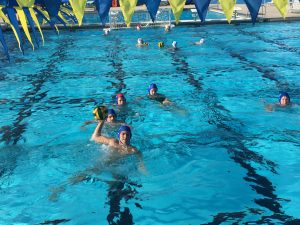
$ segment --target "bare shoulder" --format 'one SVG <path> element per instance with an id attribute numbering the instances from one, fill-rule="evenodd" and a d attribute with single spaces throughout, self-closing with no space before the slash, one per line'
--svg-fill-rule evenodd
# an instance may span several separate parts
<path id="1" fill-rule="evenodd" d="M 117 139 L 113 138 L 109 138 L 108 145 L 112 147 L 117 148 L 119 144 Z"/>
<path id="2" fill-rule="evenodd" d="M 131 153 L 136 154 L 141 154 L 141 153 L 136 147 L 132 146 L 131 147 L 130 149 Z"/>

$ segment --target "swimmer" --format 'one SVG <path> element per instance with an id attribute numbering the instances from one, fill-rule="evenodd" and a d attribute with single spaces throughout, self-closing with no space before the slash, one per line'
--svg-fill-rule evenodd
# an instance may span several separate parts
<path id="1" fill-rule="evenodd" d="M 121 126 L 118 131 L 118 139 L 107 137 L 100 134 L 104 124 L 104 120 L 100 121 L 92 134 L 91 140 L 97 143 L 108 145 L 111 154 L 111 158 L 102 165 L 97 165 L 91 168 L 89 168 L 83 171 L 78 173 L 72 177 L 68 179 L 68 180 L 58 187 L 51 189 L 51 194 L 49 197 L 49 201 L 56 201 L 59 194 L 65 190 L 68 185 L 74 185 L 83 181 L 87 181 L 91 179 L 91 175 L 98 173 L 99 174 L 103 170 L 109 166 L 115 161 L 128 155 L 136 155 L 139 163 L 139 168 L 138 166 L 139 171 L 146 175 L 147 173 L 144 164 L 142 154 L 138 149 L 130 144 L 130 142 L 132 135 L 130 127 L 125 125 Z"/>
<path id="2" fill-rule="evenodd" d="M 116 105 L 117 105 L 121 106 L 126 104 L 126 100 L 125 96 L 121 93 L 120 93 L 116 95 Z"/>
<path id="3" fill-rule="evenodd" d="M 148 46 L 148 43 L 144 42 L 142 38 L 138 38 L 137 41 L 136 47 L 143 47 Z"/>
<path id="4" fill-rule="evenodd" d="M 107 112 L 107 116 L 104 118 L 99 118 L 99 113 L 96 113 L 97 107 L 96 107 L 93 112 L 94 114 L 94 120 L 90 120 L 85 122 L 81 127 L 82 128 L 83 128 L 88 125 L 94 123 L 96 123 L 104 119 L 105 121 L 105 123 L 112 125 L 122 124 L 125 122 L 121 121 L 118 121 L 117 119 L 117 115 L 114 109 L 108 109 Z"/>
<path id="5" fill-rule="evenodd" d="M 107 28 L 103 29 L 104 35 L 103 33 L 104 36 L 108 36 L 110 32 L 110 28 Z"/>
<path id="6" fill-rule="evenodd" d="M 139 23 L 136 27 L 136 30 L 139 31 L 141 30 L 141 25 Z"/>
<path id="7" fill-rule="evenodd" d="M 96 141 L 94 142 L 99 143 L 107 145 L 112 148 L 112 150 L 117 152 L 123 155 L 126 154 L 140 153 L 137 148 L 136 148 L 130 144 L 130 142 L 132 135 L 130 127 L 126 125 L 123 125 L 119 128 L 118 133 L 118 139 L 107 137 L 101 135 L 101 131 L 104 124 L 104 121 L 100 121 L 102 122 L 99 122 L 91 138 L 91 140 Z"/>
<path id="8" fill-rule="evenodd" d="M 274 108 L 285 108 L 291 106 L 296 106 L 300 107 L 299 106 L 298 104 L 293 104 L 291 103 L 289 94 L 286 92 L 281 92 L 278 99 L 279 102 L 276 104 L 270 104 L 265 106 L 265 107 L 267 111 L 273 111 Z"/>
<path id="9" fill-rule="evenodd" d="M 148 97 L 152 100 L 154 100 L 160 102 L 162 104 L 169 104 L 171 103 L 164 95 L 157 93 L 158 89 L 156 84 L 154 83 L 153 83 L 149 85 L 148 90 Z"/>
<path id="10" fill-rule="evenodd" d="M 178 42 L 174 41 L 172 43 L 172 49 L 175 49 L 173 50 L 178 49 L 177 43 Z"/>
<path id="11" fill-rule="evenodd" d="M 112 109 L 108 109 L 108 112 L 106 120 L 107 123 L 112 123 L 116 122 L 116 116 L 117 118 L 116 112 Z"/>
<path id="12" fill-rule="evenodd" d="M 204 44 L 204 40 L 205 41 L 202 37 L 199 41 L 200 42 L 194 42 L 194 45 L 200 45 Z"/>
<path id="13" fill-rule="evenodd" d="M 165 24 L 164 28 L 165 32 L 170 32 L 171 28 L 170 24 Z"/>

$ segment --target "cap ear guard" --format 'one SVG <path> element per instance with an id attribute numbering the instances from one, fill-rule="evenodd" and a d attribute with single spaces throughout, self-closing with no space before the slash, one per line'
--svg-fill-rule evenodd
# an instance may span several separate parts
<path id="1" fill-rule="evenodd" d="M 148 88 L 148 93 L 150 94 L 151 89 L 153 89 L 153 88 L 157 90 L 158 90 L 157 85 L 155 83 L 151 83 Z"/>
<path id="2" fill-rule="evenodd" d="M 123 98 L 125 103 L 126 103 L 126 99 L 124 95 L 121 93 L 117 94 L 116 95 L 116 104 L 118 104 L 118 100 L 121 96 Z"/>
<path id="3" fill-rule="evenodd" d="M 290 102 L 290 97 L 288 93 L 286 92 L 280 92 L 280 95 L 278 101 L 279 99 L 279 104 L 281 101 L 282 97 L 286 96 L 287 97 L 289 102 Z"/>
<path id="4" fill-rule="evenodd" d="M 108 111 L 106 107 L 107 106 L 98 106 L 94 108 L 93 113 L 96 119 L 98 120 L 102 120 L 107 117 Z"/>
<path id="5" fill-rule="evenodd" d="M 108 115 L 114 115 L 112 116 L 117 117 L 116 113 L 114 109 L 108 109 Z"/>
<path id="6" fill-rule="evenodd" d="M 132 135 L 130 127 L 125 125 L 122 125 L 119 129 L 117 135 L 118 135 L 118 139 L 120 139 L 120 135 L 122 131 L 126 131 L 129 135 L 129 139 L 131 139 Z"/>

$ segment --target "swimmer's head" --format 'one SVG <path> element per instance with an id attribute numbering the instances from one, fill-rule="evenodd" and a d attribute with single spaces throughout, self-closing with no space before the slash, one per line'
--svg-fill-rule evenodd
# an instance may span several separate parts
<path id="1" fill-rule="evenodd" d="M 279 101 L 280 105 L 285 106 L 289 104 L 290 102 L 290 97 L 288 93 L 286 92 L 281 92 L 279 97 Z"/>
<path id="2" fill-rule="evenodd" d="M 120 93 L 116 95 L 116 104 L 118 105 L 122 105 L 126 104 L 126 99 L 124 95 Z"/>
<path id="3" fill-rule="evenodd" d="M 144 42 L 142 38 L 138 38 L 137 41 L 138 44 L 143 44 Z"/>
<path id="4" fill-rule="evenodd" d="M 110 29 L 103 29 L 104 33 L 104 35 L 108 35 L 110 31 Z"/>
<path id="5" fill-rule="evenodd" d="M 203 44 L 204 43 L 204 39 L 202 37 L 199 41 L 199 44 Z"/>
<path id="6" fill-rule="evenodd" d="M 106 121 L 109 122 L 113 122 L 116 118 L 117 117 L 116 112 L 112 109 L 108 109 L 107 116 L 107 117 Z"/>
<path id="7" fill-rule="evenodd" d="M 139 31 L 141 29 L 141 25 L 139 23 L 136 27 L 137 30 Z"/>
<path id="8" fill-rule="evenodd" d="M 165 31 L 170 31 L 170 26 L 171 25 L 167 24 L 165 26 Z"/>
<path id="9" fill-rule="evenodd" d="M 177 43 L 178 42 L 174 41 L 172 43 L 173 48 L 177 48 Z"/>
<path id="10" fill-rule="evenodd" d="M 154 83 L 153 83 L 149 85 L 148 90 L 148 94 L 151 95 L 155 95 L 156 94 L 158 89 L 156 84 Z"/>
<path id="11" fill-rule="evenodd" d="M 132 136 L 131 130 L 129 126 L 123 125 L 119 128 L 118 132 L 118 136 L 119 142 L 121 142 L 123 144 L 129 144 L 130 142 L 130 140 Z"/>

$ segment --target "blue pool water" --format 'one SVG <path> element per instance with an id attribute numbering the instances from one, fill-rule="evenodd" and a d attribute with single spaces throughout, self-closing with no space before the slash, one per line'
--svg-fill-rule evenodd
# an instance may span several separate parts
<path id="1" fill-rule="evenodd" d="M 139 32 L 132 29 L 113 30 L 109 37 L 104 37 L 101 30 L 78 30 L 71 32 L 63 29 L 57 37 L 53 31 L 44 31 L 46 44 L 33 52 L 27 44 L 24 56 L 18 51 L 16 42 L 10 33 L 5 33 L 13 62 L 8 63 L 4 55 L 0 52 L 0 205 L 0 224 L 157 224 L 161 225 L 204 224 L 299 224 L 300 184 L 299 176 L 300 172 L 299 148 L 300 144 L 300 109 L 296 107 L 269 112 L 265 111 L 263 101 L 276 104 L 279 91 L 288 91 L 294 103 L 300 103 L 300 44 L 299 23 L 270 23 L 264 24 L 223 25 L 176 27 L 169 33 L 164 33 L 163 28 L 143 29 Z M 108 156 L 108 148 L 89 141 L 95 125 L 80 129 L 83 122 L 92 119 L 92 109 L 97 104 L 110 104 L 117 92 L 125 93 L 129 104 L 124 120 L 132 127 L 132 142 L 143 154 L 147 175 L 139 173 L 135 156 L 126 157 L 107 165 L 103 162 Z M 156 82 L 160 92 L 166 95 L 175 105 L 166 107 L 142 97 L 146 95 L 147 87 L 150 82 Z M 85 180 L 75 185 L 70 185 L 70 179 L 89 168 L 95 168 Z M 135 48 L 137 37 L 141 37 L 151 44 L 148 48 Z M 177 41 L 180 49 L 174 52 L 168 49 L 173 39 Z M 191 43 L 205 37 L 205 44 L 197 47 Z M 165 41 L 166 48 L 158 49 L 157 41 Z M 113 134 L 116 130 L 105 127 L 104 134 Z"/>

